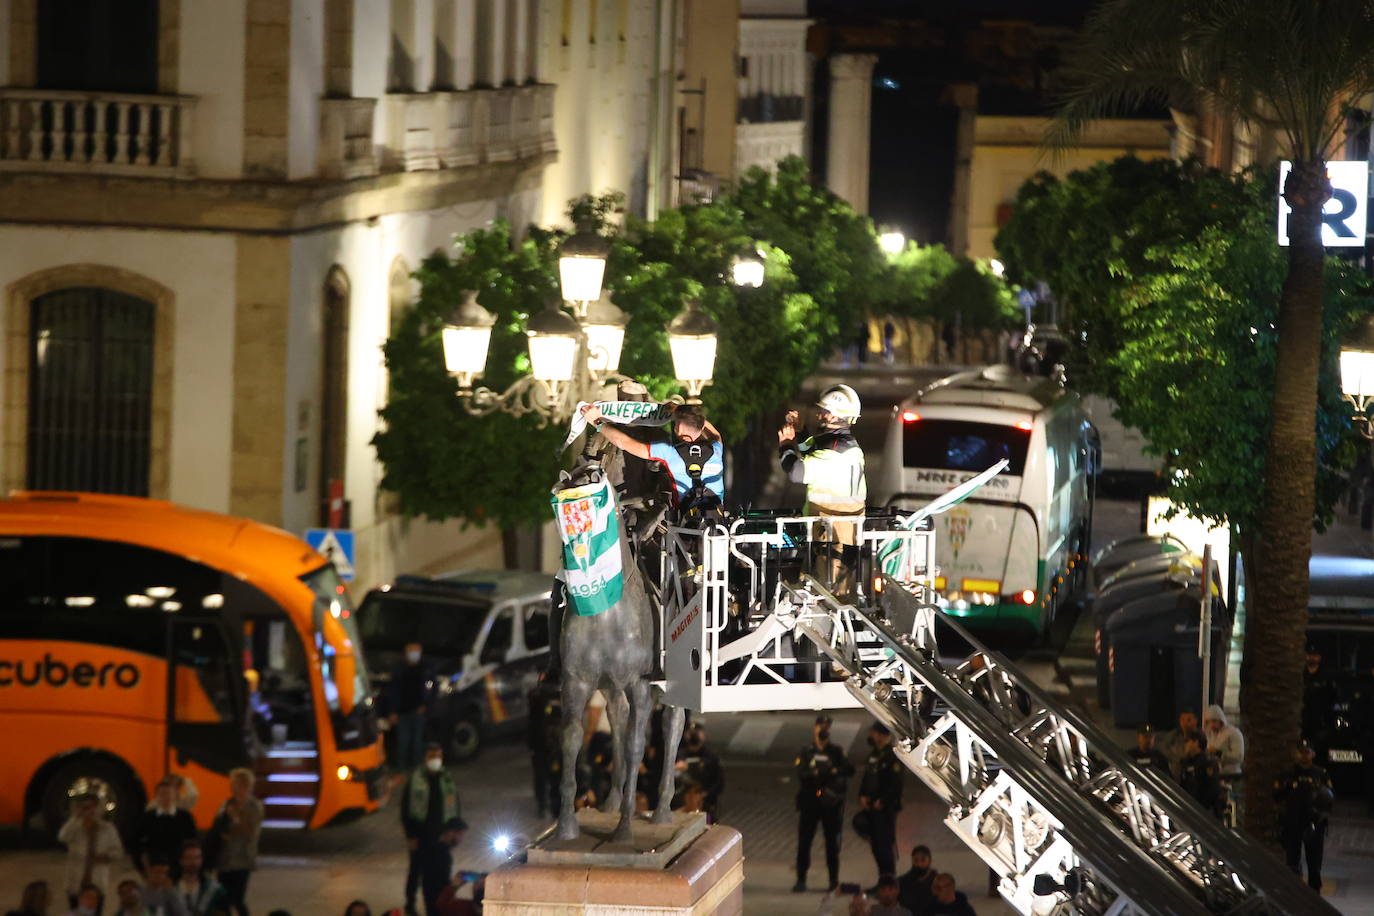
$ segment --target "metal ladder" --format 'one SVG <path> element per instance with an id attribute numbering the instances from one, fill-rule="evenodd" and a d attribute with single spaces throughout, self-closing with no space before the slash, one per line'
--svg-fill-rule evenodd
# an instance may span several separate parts
<path id="1" fill-rule="evenodd" d="M 974 640 L 962 627 L 888 577 L 882 578 L 877 608 L 862 608 L 840 602 L 812 577 L 804 576 L 799 586 L 783 586 L 775 612 L 783 626 L 807 637 L 847 674 L 847 691 L 892 731 L 897 756 L 950 806 L 945 823 L 1000 876 L 999 891 L 1020 913 L 1116 916 L 1194 914 L 1333 915 L 1337 912 L 1255 842 L 1222 826 L 1166 777 L 1139 769 L 1095 724 L 1056 704 L 1011 663 Z M 958 664 L 939 659 L 936 629 L 944 629 L 972 649 Z"/>

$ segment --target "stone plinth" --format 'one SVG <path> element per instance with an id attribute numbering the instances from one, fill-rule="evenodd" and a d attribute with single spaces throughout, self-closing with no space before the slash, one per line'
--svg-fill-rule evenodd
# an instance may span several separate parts
<path id="1" fill-rule="evenodd" d="M 608 842 L 618 817 L 585 810 L 578 813 L 583 835 L 573 842 L 556 840 L 551 831 L 532 843 L 525 863 L 509 865 L 493 872 L 487 877 L 484 913 L 488 916 L 612 916 L 680 914 L 742 914 L 743 855 L 741 834 L 727 826 L 706 826 L 703 814 L 675 814 L 673 825 L 658 825 L 636 820 L 632 844 L 616 844 Z"/>

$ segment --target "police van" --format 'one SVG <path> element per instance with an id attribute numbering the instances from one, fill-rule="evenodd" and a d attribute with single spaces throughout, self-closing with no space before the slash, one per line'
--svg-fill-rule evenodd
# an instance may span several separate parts
<path id="1" fill-rule="evenodd" d="M 977 629 L 1007 629 L 1038 634 L 1047 631 L 1059 607 L 1085 586 L 1096 468 L 1101 458 L 1097 432 L 1076 396 L 1054 380 L 998 365 L 956 374 L 932 384 L 893 409 L 877 492 L 891 504 L 914 509 L 1005 458 L 1010 466 L 970 498 L 934 520 L 938 532 L 936 589 L 940 606 Z"/>

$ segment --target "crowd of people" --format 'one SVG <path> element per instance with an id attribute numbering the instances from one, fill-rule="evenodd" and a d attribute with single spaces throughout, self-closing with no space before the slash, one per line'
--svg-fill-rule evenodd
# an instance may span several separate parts
<path id="1" fill-rule="evenodd" d="M 81 794 L 72 800 L 70 815 L 59 831 L 58 839 L 66 849 L 65 877 L 62 885 L 65 907 L 44 880 L 28 884 L 16 916 L 52 916 L 64 912 L 77 916 L 197 916 L 249 916 L 245 898 L 249 877 L 255 866 L 264 808 L 253 792 L 255 777 L 250 769 L 234 769 L 229 776 L 231 794 L 220 806 L 210 828 L 200 833 L 191 812 L 198 802 L 198 791 L 190 779 L 170 774 L 156 786 L 152 801 L 140 813 L 130 834 L 125 838 L 106 817 L 102 800 L 95 794 Z"/>
<path id="2" fill-rule="evenodd" d="M 1203 808 L 1234 826 L 1239 823 L 1239 789 L 1243 783 L 1244 735 L 1230 723 L 1219 705 L 1208 706 L 1201 729 L 1195 713 L 1188 709 L 1179 713 L 1177 726 L 1164 735 L 1161 743 L 1150 725 L 1143 725 L 1137 730 L 1136 746 L 1129 751 L 1137 766 L 1155 770 L 1176 780 L 1182 789 Z M 1315 763 L 1316 753 L 1312 743 L 1304 738 L 1295 745 L 1293 765 L 1283 772 L 1273 787 L 1273 795 L 1279 806 L 1279 832 L 1287 863 L 1293 871 L 1300 874 L 1305 860 L 1308 884 L 1320 893 L 1324 844 L 1334 797 L 1331 781 L 1326 771 Z"/>

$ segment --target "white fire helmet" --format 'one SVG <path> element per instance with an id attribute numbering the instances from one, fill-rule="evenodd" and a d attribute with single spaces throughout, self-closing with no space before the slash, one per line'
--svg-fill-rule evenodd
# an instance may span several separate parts
<path id="1" fill-rule="evenodd" d="M 854 422 L 859 418 L 861 411 L 860 399 L 855 391 L 848 385 L 840 384 L 828 388 L 821 396 L 817 403 L 818 407 L 835 415 L 850 423 Z"/>

